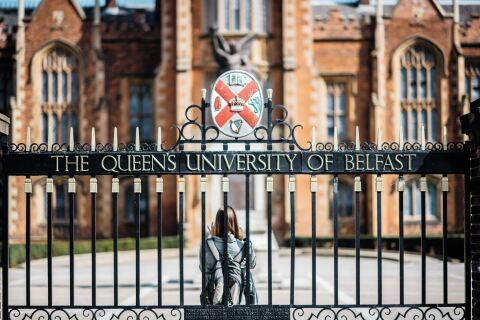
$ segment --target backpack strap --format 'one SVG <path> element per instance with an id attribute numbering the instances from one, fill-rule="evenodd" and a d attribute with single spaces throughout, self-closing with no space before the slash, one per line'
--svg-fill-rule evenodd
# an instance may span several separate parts
<path id="1" fill-rule="evenodd" d="M 217 248 L 214 243 L 214 240 L 212 239 L 207 239 L 206 241 L 209 248 L 216 261 L 220 261 L 220 254 Z"/>
<path id="2" fill-rule="evenodd" d="M 243 241 L 239 240 L 237 240 L 237 244 L 240 250 L 239 251 L 235 256 L 233 259 L 235 261 L 240 264 L 246 256 L 245 251 L 245 244 Z M 238 244 L 241 243 L 241 245 Z"/>

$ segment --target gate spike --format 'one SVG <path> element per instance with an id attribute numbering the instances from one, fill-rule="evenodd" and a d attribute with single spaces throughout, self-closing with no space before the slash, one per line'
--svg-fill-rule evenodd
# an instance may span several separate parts
<path id="1" fill-rule="evenodd" d="M 333 150 L 336 151 L 338 150 L 338 131 L 336 126 L 334 126 L 334 130 L 333 143 Z"/>
<path id="2" fill-rule="evenodd" d="M 96 142 L 95 131 L 95 127 L 92 127 L 91 132 L 91 150 L 92 152 L 96 150 Z"/>
<path id="3" fill-rule="evenodd" d="M 421 129 L 421 150 L 425 150 L 425 128 L 422 124 Z"/>
<path id="4" fill-rule="evenodd" d="M 312 137 L 311 141 L 312 145 L 312 151 L 316 151 L 316 131 L 315 126 L 312 126 Z"/>
<path id="5" fill-rule="evenodd" d="M 53 141 L 52 133 L 50 129 L 51 129 L 49 125 L 48 128 L 49 126 L 47 133 L 47 151 L 52 151 L 52 147 Z"/>
<path id="6" fill-rule="evenodd" d="M 30 151 L 31 145 L 31 136 L 30 127 L 27 127 L 26 140 L 26 151 Z"/>
<path id="7" fill-rule="evenodd" d="M 69 140 L 69 151 L 74 151 L 74 142 L 73 127 L 70 127 Z"/>
<path id="8" fill-rule="evenodd" d="M 404 126 L 400 125 L 399 132 L 399 150 L 403 150 L 404 141 L 403 132 L 403 127 Z"/>
<path id="9" fill-rule="evenodd" d="M 117 127 L 114 127 L 113 145 L 113 151 L 118 151 L 118 140 Z"/>
<path id="10" fill-rule="evenodd" d="M 442 139 L 443 149 L 446 150 L 447 148 L 447 133 L 446 126 L 443 126 L 442 131 Z"/>
<path id="11" fill-rule="evenodd" d="M 360 150 L 361 149 L 360 145 L 359 128 L 360 127 L 356 126 L 355 139 L 355 148 L 356 150 Z"/>
<path id="12" fill-rule="evenodd" d="M 268 89 L 266 90 L 267 92 L 267 96 L 268 100 L 272 100 L 273 94 L 273 89 Z"/>
<path id="13" fill-rule="evenodd" d="M 137 125 L 135 135 L 135 151 L 140 151 L 140 141 L 139 132 L 139 128 Z"/>
<path id="14" fill-rule="evenodd" d="M 206 90 L 207 89 L 203 88 L 202 87 L 201 91 L 202 98 L 205 102 L 206 98 Z"/>
<path id="15" fill-rule="evenodd" d="M 162 143 L 162 130 L 160 126 L 157 129 L 157 151 L 162 151 L 161 145 Z M 205 90 L 204 88 L 203 90 Z"/>
<path id="16" fill-rule="evenodd" d="M 377 150 L 381 150 L 382 137 L 381 136 L 381 131 L 378 127 L 377 129 L 377 140 L 376 142 L 377 146 Z"/>

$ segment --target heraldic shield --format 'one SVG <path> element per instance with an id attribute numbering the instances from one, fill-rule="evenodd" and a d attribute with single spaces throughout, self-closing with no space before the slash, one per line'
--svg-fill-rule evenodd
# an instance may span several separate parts
<path id="1" fill-rule="evenodd" d="M 260 123 L 263 109 L 263 96 L 261 88 L 258 82 L 252 74 L 241 70 L 231 70 L 220 75 L 215 82 L 211 95 L 210 103 L 213 120 L 221 132 L 228 136 L 236 138 L 243 137 L 251 133 L 256 127 Z"/>

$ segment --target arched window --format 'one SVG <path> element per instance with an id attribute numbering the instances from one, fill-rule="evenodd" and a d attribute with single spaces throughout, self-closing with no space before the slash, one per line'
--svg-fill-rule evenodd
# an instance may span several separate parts
<path id="1" fill-rule="evenodd" d="M 467 64 L 465 71 L 465 82 L 466 96 L 468 97 L 468 101 L 473 101 L 480 98 L 480 62 L 474 63 L 472 62 Z"/>
<path id="2" fill-rule="evenodd" d="M 338 132 L 338 137 L 339 141 L 345 141 L 347 138 L 347 101 L 346 82 L 327 82 L 327 118 L 328 136 L 333 139 L 334 133 L 334 128 L 336 125 Z"/>
<path id="3" fill-rule="evenodd" d="M 44 141 L 46 141 L 46 135 L 50 131 L 53 143 L 68 143 L 69 128 L 73 127 L 77 142 L 78 140 L 78 125 L 77 121 L 78 103 L 78 81 L 77 77 L 78 71 L 78 59 L 66 48 L 57 46 L 47 51 L 41 61 L 41 98 L 43 134 Z"/>
<path id="4" fill-rule="evenodd" d="M 438 128 L 438 110 L 439 106 L 437 96 L 437 65 L 435 57 L 432 51 L 425 46 L 415 45 L 408 48 L 400 59 L 400 82 L 401 118 L 404 137 L 411 142 L 420 141 L 421 133 L 421 126 L 425 126 L 426 137 L 428 141 L 437 140 L 439 135 Z"/>
<path id="5" fill-rule="evenodd" d="M 135 137 L 136 127 L 139 127 L 140 135 L 140 139 L 143 141 L 153 141 L 153 113 L 151 99 L 151 89 L 149 84 L 143 83 L 141 84 L 131 84 L 129 90 L 129 105 L 130 119 L 131 141 L 135 141 Z"/>
<path id="6" fill-rule="evenodd" d="M 251 32 L 263 33 L 267 32 L 267 24 L 268 0 L 204 0 L 204 22 L 205 32 L 208 32 L 209 28 L 217 26 L 222 33 L 246 33 Z"/>
<path id="7" fill-rule="evenodd" d="M 421 218 L 421 201 L 420 180 L 417 176 L 407 177 L 406 184 L 404 194 L 404 216 L 408 217 L 417 218 Z M 426 205 L 425 209 L 427 217 L 431 217 L 438 218 L 439 214 L 438 207 L 439 196 L 438 185 L 438 180 L 433 177 L 427 177 Z"/>

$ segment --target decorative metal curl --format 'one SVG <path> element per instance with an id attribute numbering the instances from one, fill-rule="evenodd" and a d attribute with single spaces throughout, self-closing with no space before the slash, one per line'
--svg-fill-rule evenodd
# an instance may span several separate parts
<path id="1" fill-rule="evenodd" d="M 434 320 L 438 319 L 445 320 L 459 320 L 465 318 L 465 306 L 404 306 L 400 306 L 356 307 L 354 306 L 333 308 L 327 307 L 297 308 L 290 314 L 294 320 L 308 319 L 337 320 L 348 320 L 352 319 L 371 320 L 405 320 L 409 319 L 422 320 Z"/>
<path id="2" fill-rule="evenodd" d="M 9 308 L 8 318 L 14 320 L 96 320 L 132 320 L 136 319 L 145 320 L 183 320 L 183 312 L 177 308 L 152 308 L 148 307 L 128 308 L 111 308 L 106 309 L 102 308 L 79 308 L 73 307 L 69 308 L 49 307 L 43 307 L 33 308 L 29 307 L 21 308 Z"/>

